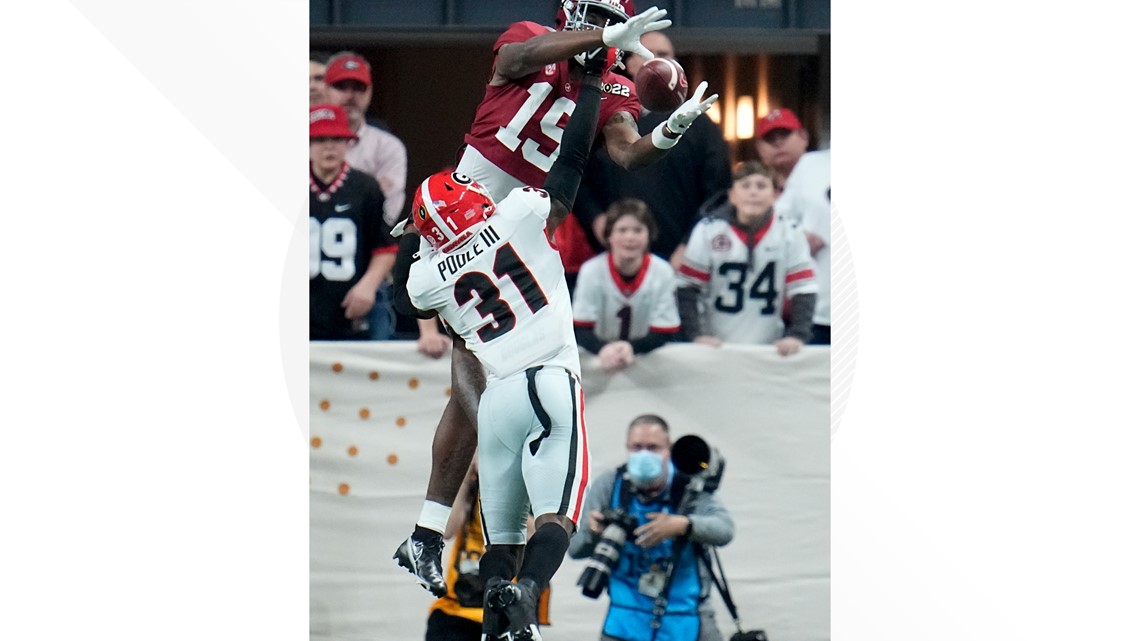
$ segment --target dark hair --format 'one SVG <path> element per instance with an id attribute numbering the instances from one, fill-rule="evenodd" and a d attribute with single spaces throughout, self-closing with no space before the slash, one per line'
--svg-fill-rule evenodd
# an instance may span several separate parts
<path id="1" fill-rule="evenodd" d="M 653 215 L 647 204 L 641 200 L 634 198 L 626 198 L 613 202 L 604 213 L 605 219 L 605 225 L 602 238 L 608 243 L 608 239 L 618 219 L 627 215 L 632 216 L 648 228 L 650 242 L 654 241 L 657 236 L 657 226 Z"/>
<path id="2" fill-rule="evenodd" d="M 310 51 L 310 61 L 318 64 L 327 65 L 328 61 L 332 55 L 327 52 L 323 51 Z"/>
<path id="3" fill-rule="evenodd" d="M 667 434 L 669 433 L 669 427 L 666 421 L 661 417 L 659 415 L 647 413 L 638 416 L 633 419 L 629 426 L 629 430 L 636 426 L 644 424 L 658 425 L 662 427 L 663 431 Z"/>

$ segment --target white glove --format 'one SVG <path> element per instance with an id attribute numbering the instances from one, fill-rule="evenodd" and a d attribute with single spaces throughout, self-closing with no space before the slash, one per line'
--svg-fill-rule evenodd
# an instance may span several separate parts
<path id="1" fill-rule="evenodd" d="M 654 146 L 660 149 L 669 149 L 677 144 L 682 136 L 696 118 L 709 109 L 711 105 L 719 97 L 717 93 L 702 101 L 702 96 L 707 87 L 707 81 L 702 81 L 697 87 L 690 98 L 676 109 L 667 120 L 653 129 L 651 138 Z"/>
<path id="2" fill-rule="evenodd" d="M 646 32 L 660 30 L 668 27 L 673 23 L 667 19 L 662 20 L 668 11 L 654 6 L 633 17 L 629 18 L 626 22 L 611 25 L 604 27 L 602 35 L 603 43 L 608 47 L 613 47 L 642 56 L 647 60 L 654 58 L 653 53 L 640 43 L 640 36 Z"/>
<path id="3" fill-rule="evenodd" d="M 679 135 L 684 133 L 690 126 L 694 120 L 709 109 L 712 103 L 716 101 L 719 95 L 715 94 L 702 101 L 702 96 L 708 85 L 707 81 L 702 81 L 697 87 L 690 98 L 675 110 L 670 116 L 667 123 L 669 130 Z"/>

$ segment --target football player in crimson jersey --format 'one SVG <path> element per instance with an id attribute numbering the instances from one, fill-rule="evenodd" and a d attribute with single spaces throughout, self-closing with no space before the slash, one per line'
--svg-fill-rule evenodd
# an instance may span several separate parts
<path id="1" fill-rule="evenodd" d="M 627 20 L 632 2 L 615 0 L 563 1 L 558 18 L 559 32 L 531 23 L 515 23 L 496 44 L 495 71 L 468 137 L 468 146 L 455 171 L 481 183 L 493 199 L 504 198 L 514 189 L 529 184 L 515 174 L 538 181 L 554 166 L 564 134 L 558 123 L 574 111 L 587 51 L 609 53 L 609 47 L 637 52 L 649 59 L 653 55 L 640 44 L 640 34 L 669 26 L 665 11 L 652 8 Z M 452 353 L 452 393 L 433 440 L 432 468 L 423 508 L 413 535 L 399 547 L 396 556 L 425 587 L 440 597 L 446 590 L 440 562 L 442 534 L 464 472 L 476 446 L 477 391 L 483 383 L 482 367 L 459 338 Z M 717 95 L 702 100 L 705 83 L 645 140 L 641 140 L 632 124 L 640 109 L 635 99 L 630 107 L 624 99 L 635 97 L 632 87 L 609 72 L 610 60 L 616 59 L 616 53 L 603 62 L 602 86 L 606 103 L 628 105 L 620 109 L 606 105 L 607 121 L 592 124 L 595 133 L 601 126 L 608 148 L 625 162 L 646 164 L 674 146 L 693 121 L 716 101 Z"/>
<path id="2" fill-rule="evenodd" d="M 573 203 L 594 136 L 602 92 L 601 73 L 605 62 L 606 48 L 598 48 L 588 56 L 578 105 L 565 128 L 565 146 L 540 189 L 522 186 L 497 203 L 481 185 L 458 172 L 434 174 L 422 183 L 414 198 L 411 216 L 392 231 L 400 235 L 413 226 L 423 239 L 401 239 L 395 276 L 397 310 L 422 316 L 437 312 L 487 370 L 487 384 L 478 404 L 480 491 L 487 546 L 479 567 L 485 583 L 483 639 L 542 640 L 537 625 L 537 599 L 561 564 L 580 515 L 589 474 L 589 457 L 584 419 L 578 348 L 574 339 L 570 297 L 561 260 L 551 240 Z M 414 535 L 397 550 L 396 559 L 414 573 L 427 544 Z M 528 510 L 535 514 L 535 533 L 527 542 L 525 527 Z M 412 262 L 417 247 L 421 258 Z"/>
<path id="3" fill-rule="evenodd" d="M 599 356 L 603 368 L 609 371 L 619 370 L 633 363 L 634 355 L 647 353 L 663 345 L 680 331 L 680 321 L 676 300 L 676 284 L 674 270 L 667 261 L 649 252 L 650 243 L 656 234 L 656 225 L 648 206 L 639 199 L 624 199 L 613 203 L 605 213 L 603 234 L 609 250 L 585 262 L 580 272 L 573 303 L 575 331 L 578 344 Z"/>
<path id="4" fill-rule="evenodd" d="M 733 184 L 728 193 L 728 203 L 698 222 L 687 241 L 683 262 L 678 274 L 678 296 L 684 336 L 688 340 L 718 346 L 722 343 L 761 344 L 774 343 L 783 357 L 797 352 L 812 335 L 812 317 L 819 288 L 806 236 L 800 228 L 774 212 L 775 193 L 771 171 L 756 160 L 739 163 L 733 172 Z M 789 297 L 791 301 L 790 322 L 786 328 L 779 312 Z"/>
<path id="5" fill-rule="evenodd" d="M 466 147 L 455 171 L 480 182 L 498 200 L 515 188 L 540 184 L 557 157 L 563 132 L 559 124 L 573 112 L 582 76 L 581 53 L 605 46 L 633 52 L 650 59 L 654 55 L 640 43 L 640 35 L 669 27 L 666 11 L 653 7 L 631 18 L 632 4 L 629 0 L 566 0 L 561 3 L 556 20 L 557 30 L 530 22 L 513 23 L 494 44 L 495 58 L 491 77 L 470 129 L 465 138 Z M 617 164 L 627 169 L 641 168 L 661 157 L 674 146 L 695 118 L 709 108 L 716 96 L 701 102 L 707 83 L 697 86 L 692 98 L 644 139 L 639 134 L 635 122 L 641 111 L 632 82 L 607 68 L 603 74 L 603 98 L 597 130 L 604 138 L 606 151 Z M 694 105 L 700 105 L 700 112 L 692 113 Z"/>

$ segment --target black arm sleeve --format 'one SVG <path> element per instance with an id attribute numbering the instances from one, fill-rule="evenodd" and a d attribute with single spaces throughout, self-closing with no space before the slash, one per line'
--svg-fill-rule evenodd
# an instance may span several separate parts
<path id="1" fill-rule="evenodd" d="M 662 346 L 671 340 L 672 334 L 652 330 L 644 337 L 629 341 L 635 354 L 643 354 L 648 353 Z"/>
<path id="2" fill-rule="evenodd" d="M 785 337 L 790 336 L 798 338 L 805 343 L 809 342 L 812 336 L 812 320 L 817 299 L 816 293 L 794 295 L 792 298 L 789 324 L 785 330 Z"/>
<path id="3" fill-rule="evenodd" d="M 398 313 L 415 318 L 433 318 L 434 313 L 424 312 L 418 309 L 412 304 L 407 289 L 407 282 L 409 277 L 411 265 L 415 262 L 420 240 L 419 234 L 409 233 L 400 237 L 396 263 L 393 268 L 393 306 Z"/>
<path id="4" fill-rule="evenodd" d="M 574 331 L 577 344 L 592 353 L 596 355 L 606 343 L 598 337 L 592 328 L 579 327 L 575 327 Z"/>
<path id="5" fill-rule="evenodd" d="M 682 328 L 682 339 L 690 342 L 698 336 L 702 335 L 701 330 L 699 313 L 697 300 L 700 294 L 699 289 L 691 286 L 683 286 L 677 288 L 678 306 Z"/>
<path id="6" fill-rule="evenodd" d="M 582 82 L 574 111 L 563 134 L 559 155 L 547 176 L 543 188 L 551 197 L 560 201 L 568 212 L 573 205 L 587 160 L 592 146 L 598 118 L 601 97 L 600 78 L 587 75 Z"/>

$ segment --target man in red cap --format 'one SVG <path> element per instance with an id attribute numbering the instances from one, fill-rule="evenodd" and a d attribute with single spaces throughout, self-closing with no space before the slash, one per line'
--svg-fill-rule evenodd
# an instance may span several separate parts
<path id="1" fill-rule="evenodd" d="M 374 305 L 379 284 L 390 273 L 395 261 L 396 244 L 387 233 L 382 217 L 384 197 L 376 180 L 367 174 L 351 168 L 345 159 L 350 143 L 358 138 L 350 127 L 346 111 L 339 106 L 324 104 L 310 108 L 310 203 L 309 207 L 310 259 L 310 340 L 365 340 L 370 337 L 368 315 Z"/>
<path id="2" fill-rule="evenodd" d="M 807 150 L 809 139 L 808 134 L 795 114 L 790 109 L 776 108 L 758 120 L 755 131 L 755 147 L 762 163 L 777 174 L 777 183 L 782 186 L 801 157 Z"/>
<path id="3" fill-rule="evenodd" d="M 341 106 L 347 112 L 349 125 L 358 138 L 357 143 L 349 148 L 347 161 L 353 167 L 371 175 L 379 182 L 385 197 L 385 219 L 390 226 L 405 216 L 404 208 L 407 169 L 407 154 L 405 145 L 394 135 L 378 127 L 366 123 L 365 117 L 373 95 L 372 73 L 369 63 L 361 55 L 348 51 L 342 51 L 329 58 L 324 77 L 329 102 Z"/>

